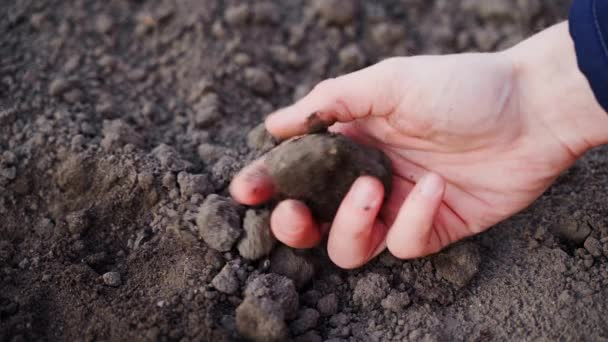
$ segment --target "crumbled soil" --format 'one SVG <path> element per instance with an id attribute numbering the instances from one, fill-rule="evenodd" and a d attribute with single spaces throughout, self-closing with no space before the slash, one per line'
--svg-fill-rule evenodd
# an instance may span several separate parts
<path id="1" fill-rule="evenodd" d="M 269 240 L 260 233 L 258 220 L 246 232 L 242 226 L 247 210 L 226 199 L 228 182 L 239 169 L 260 153 L 249 145 L 270 143 L 258 133 L 247 135 L 272 110 L 297 100 L 319 81 L 378 61 L 388 56 L 502 49 L 566 16 L 568 1 L 520 0 L 447 0 L 317 1 L 153 1 L 25 0 L 0 3 L 0 341 L 47 340 L 102 340 L 223 341 L 243 339 L 239 332 L 255 338 L 292 338 L 297 341 L 452 340 L 599 340 L 608 338 L 608 231 L 606 189 L 608 179 L 606 149 L 597 149 L 576 164 L 531 208 L 468 242 L 468 246 L 449 251 L 455 260 L 441 256 L 403 262 L 385 254 L 359 270 L 344 271 L 332 266 L 322 248 L 301 254 L 277 247 L 266 256 Z M 228 242 L 221 240 L 222 253 L 206 245 L 199 227 L 201 209 L 210 197 L 221 210 L 213 220 L 203 220 L 202 227 L 213 221 L 231 226 Z M 248 247 L 257 260 L 241 257 L 237 245 L 248 235 L 254 245 Z M 299 265 L 306 265 L 307 275 L 293 272 Z"/>

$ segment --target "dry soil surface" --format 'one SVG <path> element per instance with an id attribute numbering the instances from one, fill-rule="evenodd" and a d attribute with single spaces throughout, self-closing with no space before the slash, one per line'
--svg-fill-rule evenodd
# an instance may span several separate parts
<path id="1" fill-rule="evenodd" d="M 242 208 L 228 198 L 226 187 L 235 172 L 258 155 L 267 142 L 253 129 L 267 113 L 302 96 L 318 81 L 369 65 L 388 56 L 469 51 L 490 51 L 504 48 L 566 17 L 568 1 L 519 0 L 245 1 L 223 0 L 110 0 L 106 1 L 2 0 L 0 8 L 0 341 L 50 340 L 201 341 L 293 339 L 297 341 L 600 340 L 608 339 L 608 226 L 607 211 L 608 159 L 606 150 L 593 151 L 562 176 L 548 192 L 529 209 L 483 234 L 435 256 L 405 263 L 385 254 L 360 270 L 344 271 L 332 266 L 322 248 L 303 252 L 280 246 L 268 232 L 268 208 Z"/>

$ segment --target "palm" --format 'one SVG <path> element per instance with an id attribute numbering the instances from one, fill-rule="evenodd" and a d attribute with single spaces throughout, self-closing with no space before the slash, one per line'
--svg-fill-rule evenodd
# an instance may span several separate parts
<path id="1" fill-rule="evenodd" d="M 439 61 L 424 59 L 423 63 L 433 63 L 434 69 L 412 67 L 397 91 L 405 94 L 387 115 L 336 125 L 333 129 L 362 142 L 373 145 L 385 151 L 393 162 L 395 181 L 389 200 L 385 203 L 381 216 L 387 225 L 392 225 L 403 202 L 418 179 L 428 171 L 440 174 L 447 182 L 445 194 L 434 222 L 433 229 L 443 245 L 480 231 L 523 209 L 538 197 L 551 183 L 560 171 L 569 166 L 576 159 L 563 146 L 556 142 L 539 150 L 537 134 L 546 134 L 546 132 L 529 132 L 527 116 L 519 111 L 522 100 L 508 67 L 504 69 L 493 60 L 473 59 L 469 54 Z M 473 62 L 478 75 L 472 78 L 469 74 Z M 410 84 L 415 84 L 416 94 L 407 93 Z M 411 70 L 426 70 L 425 74 L 418 75 Z M 434 80 L 442 80 L 443 84 L 437 84 Z M 418 99 L 426 99 L 422 104 Z"/>
<path id="2" fill-rule="evenodd" d="M 293 105 L 280 110 L 267 119 L 266 127 L 275 136 L 285 138 L 307 133 L 312 122 L 331 125 L 330 129 L 383 150 L 392 159 L 394 180 L 390 195 L 384 203 L 384 190 L 380 182 L 369 177 L 362 177 L 355 182 L 342 202 L 330 228 L 327 247 L 329 255 L 336 264 L 348 268 L 360 266 L 386 247 L 398 258 L 413 258 L 431 254 L 456 241 L 484 230 L 529 205 L 548 187 L 558 174 L 572 164 L 579 153 L 569 150 L 534 108 L 547 108 L 546 103 L 535 103 L 534 91 L 524 90 L 513 63 L 507 56 L 498 54 L 464 54 L 438 57 L 428 56 L 391 59 L 351 74 L 322 82 L 308 95 Z M 316 245 L 322 239 L 319 228 L 304 203 L 286 200 L 274 209 L 271 220 L 272 230 L 278 239 L 292 247 L 307 248 Z M 231 194 L 242 203 L 256 205 L 273 197 L 273 184 L 261 159 L 241 172 L 231 186 Z"/>

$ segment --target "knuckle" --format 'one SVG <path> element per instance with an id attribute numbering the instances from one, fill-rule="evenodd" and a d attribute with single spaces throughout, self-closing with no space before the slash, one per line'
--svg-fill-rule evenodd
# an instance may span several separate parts
<path id="1" fill-rule="evenodd" d="M 321 94 L 325 96 L 330 92 L 333 90 L 335 82 L 335 78 L 329 78 L 320 82 L 313 88 L 312 92 Z"/>

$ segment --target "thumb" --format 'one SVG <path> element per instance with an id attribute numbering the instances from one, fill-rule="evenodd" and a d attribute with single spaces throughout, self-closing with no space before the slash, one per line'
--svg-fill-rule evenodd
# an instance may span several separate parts
<path id="1" fill-rule="evenodd" d="M 336 122 L 348 122 L 372 116 L 386 116 L 392 112 L 399 100 L 396 95 L 399 82 L 399 76 L 398 58 L 393 58 L 379 63 L 361 70 L 335 78 L 325 80 L 316 85 L 310 93 L 294 104 L 276 111 L 266 119 L 266 128 L 274 136 L 278 138 L 287 138 L 312 132 L 331 125 Z"/>

